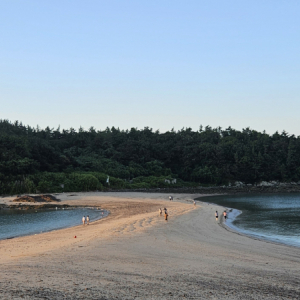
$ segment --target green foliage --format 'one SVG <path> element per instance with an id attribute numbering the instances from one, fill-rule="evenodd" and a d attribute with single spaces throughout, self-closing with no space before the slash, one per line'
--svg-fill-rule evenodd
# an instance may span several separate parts
<path id="1" fill-rule="evenodd" d="M 141 182 L 139 183 L 135 183 L 127 185 L 126 187 L 130 189 L 150 189 L 151 187 L 151 185 L 145 182 Z"/>
<path id="2" fill-rule="evenodd" d="M 49 192 L 50 192 L 50 191 L 52 184 L 51 182 L 45 180 L 41 180 L 41 182 L 40 180 L 37 186 L 37 190 L 42 193 Z"/>
<path id="3" fill-rule="evenodd" d="M 118 178 L 112 177 L 109 178 L 110 187 L 113 188 L 123 188 L 125 187 L 125 183 L 124 180 Z"/>
<path id="4" fill-rule="evenodd" d="M 73 174 L 74 183 L 78 191 L 90 191 L 99 189 L 99 183 L 98 179 L 94 176 L 90 174 Z"/>
<path id="5" fill-rule="evenodd" d="M 89 173 L 96 177 L 101 185 L 104 186 L 106 185 L 106 182 L 108 175 L 103 173 L 95 172 L 93 172 Z"/>
<path id="6" fill-rule="evenodd" d="M 214 167 L 205 166 L 203 167 L 198 167 L 194 169 L 191 175 L 192 179 L 196 182 L 207 183 L 212 184 L 221 182 L 220 174 L 218 169 Z"/>
<path id="7" fill-rule="evenodd" d="M 7 185 L 6 186 L 2 184 L 0 186 L 5 187 L 4 189 L 11 194 L 31 193 L 35 193 L 36 189 L 34 182 L 27 177 L 20 177 L 20 178 L 12 182 L 11 182 Z"/>
<path id="8" fill-rule="evenodd" d="M 139 183 L 142 187 L 143 184 L 146 184 L 148 188 L 153 188 L 160 187 L 158 188 L 169 187 L 170 185 L 170 184 L 165 182 L 166 177 L 162 176 L 158 177 L 154 176 L 150 176 L 148 177 L 138 177 L 133 179 L 132 182 L 135 186 L 136 183 L 138 185 Z"/>
<path id="9" fill-rule="evenodd" d="M 35 193 L 36 189 L 36 187 L 33 181 L 28 178 L 25 178 L 24 183 L 24 187 L 25 193 Z"/>
<path id="10" fill-rule="evenodd" d="M 77 131 L 72 128 L 65 130 L 47 128 L 43 129 L 26 126 L 19 122 L 12 123 L 6 120 L 0 120 L 0 193 L 28 193 L 37 190 L 44 192 L 54 192 L 88 190 L 100 190 L 105 189 L 165 187 L 170 186 L 163 179 L 168 178 L 176 178 L 177 182 L 174 186 L 201 184 L 225 184 L 232 181 L 241 181 L 247 183 L 252 183 L 264 180 L 293 181 L 300 181 L 300 137 L 289 135 L 285 132 L 270 135 L 247 128 L 239 131 L 229 127 L 225 129 L 220 128 L 202 127 L 197 131 L 187 128 L 177 131 L 172 130 L 164 133 L 160 133 L 147 127 L 142 130 L 134 129 L 123 131 L 116 128 L 107 128 L 103 131 L 97 131 L 92 127 L 86 132 L 82 127 Z M 107 176 L 110 176 L 110 186 L 106 182 Z"/>

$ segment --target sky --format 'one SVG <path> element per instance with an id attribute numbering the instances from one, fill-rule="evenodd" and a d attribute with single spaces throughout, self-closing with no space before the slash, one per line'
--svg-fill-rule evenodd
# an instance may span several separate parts
<path id="1" fill-rule="evenodd" d="M 226 128 L 230 126 L 239 130 L 248 127 L 269 133 L 286 131 L 290 134 L 300 135 L 300 17 L 300 2 L 296 0 L 248 0 L 208 0 L 147 0 L 102 0 L 53 0 L 49 1 L 31 0 L 0 0 L 0 119 L 17 120 L 26 125 L 65 129 L 82 127 L 87 130 L 92 126 L 99 131 L 112 126 L 124 129 L 149 127 L 162 132 L 190 127 L 197 131 L 200 125 Z"/>

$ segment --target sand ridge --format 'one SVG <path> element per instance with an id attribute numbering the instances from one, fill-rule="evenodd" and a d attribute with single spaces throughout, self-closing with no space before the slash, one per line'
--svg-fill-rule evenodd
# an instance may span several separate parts
<path id="1" fill-rule="evenodd" d="M 80 220 L 78 220 L 78 226 L 61 230 L 57 230 L 38 234 L 0 241 L 0 263 L 4 263 L 12 259 L 27 256 L 37 255 L 49 251 L 96 238 L 112 238 L 116 236 L 139 232 L 149 227 L 156 225 L 158 221 L 162 222 L 164 218 L 157 218 L 159 208 L 168 207 L 168 212 L 170 217 L 174 217 L 189 211 L 192 207 L 187 206 L 180 203 L 172 202 L 166 200 L 153 202 L 153 200 L 146 197 L 140 198 L 130 197 L 126 200 L 119 194 L 112 198 L 108 193 L 99 195 L 91 193 L 82 193 L 70 197 L 67 193 L 56 196 L 62 200 L 61 204 L 66 204 L 72 206 L 100 207 L 110 211 L 109 217 L 90 223 L 90 225 L 82 226 Z M 11 196 L 6 203 L 13 201 Z M 164 194 L 160 199 L 167 198 Z"/>

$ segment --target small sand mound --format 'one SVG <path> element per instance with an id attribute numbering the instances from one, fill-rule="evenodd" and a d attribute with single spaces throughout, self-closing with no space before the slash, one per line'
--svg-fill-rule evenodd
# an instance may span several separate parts
<path id="1" fill-rule="evenodd" d="M 26 195 L 17 198 L 12 201 L 17 202 L 56 202 L 61 201 L 55 197 L 51 195 L 44 195 L 30 196 Z"/>

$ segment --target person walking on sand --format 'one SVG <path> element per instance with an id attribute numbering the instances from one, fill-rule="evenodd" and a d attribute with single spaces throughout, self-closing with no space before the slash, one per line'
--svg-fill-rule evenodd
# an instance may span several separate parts
<path id="1" fill-rule="evenodd" d="M 226 222 L 227 216 L 227 212 L 225 211 L 224 210 L 223 215 Z"/>
<path id="2" fill-rule="evenodd" d="M 196 202 L 194 200 L 193 202 L 194 206 L 196 206 Z"/>
<path id="3" fill-rule="evenodd" d="M 218 210 L 217 212 L 216 210 L 215 215 L 216 220 L 218 220 Z"/>
<path id="4" fill-rule="evenodd" d="M 86 224 L 89 225 L 89 223 L 90 219 L 88 215 L 87 214 L 86 220 Z"/>
<path id="5" fill-rule="evenodd" d="M 168 218 L 168 214 L 166 209 L 165 211 L 165 219 L 167 222 Z"/>
<path id="6" fill-rule="evenodd" d="M 82 218 L 82 222 L 84 226 L 85 224 L 86 219 L 84 215 Z"/>

